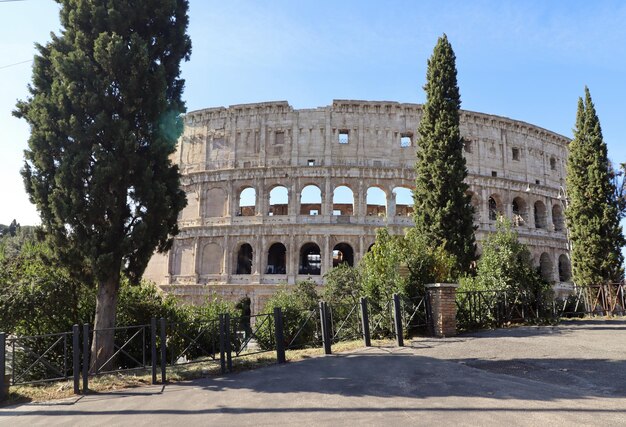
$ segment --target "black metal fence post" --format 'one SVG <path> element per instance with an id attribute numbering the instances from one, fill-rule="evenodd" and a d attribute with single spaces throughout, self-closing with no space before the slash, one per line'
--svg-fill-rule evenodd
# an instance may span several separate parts
<path id="1" fill-rule="evenodd" d="M 281 364 L 286 362 L 285 349 L 284 337 L 283 328 L 283 323 L 282 312 L 280 307 L 274 307 L 274 313 L 275 337 L 276 341 L 277 363 Z"/>
<path id="2" fill-rule="evenodd" d="M 89 389 L 88 388 L 89 364 L 90 357 L 89 340 L 89 323 L 85 323 L 83 326 L 83 355 L 82 359 L 83 367 L 82 365 L 83 387 L 83 394 L 87 394 Z"/>
<path id="3" fill-rule="evenodd" d="M 219 335 L 220 357 L 220 368 L 222 374 L 226 373 L 226 369 L 225 348 L 226 348 L 225 343 L 225 327 L 224 314 L 219 314 Z"/>
<path id="4" fill-rule="evenodd" d="M 332 353 L 330 338 L 330 332 L 328 323 L 327 306 L 326 302 L 320 300 L 319 304 L 320 310 L 320 316 L 321 330 L 324 350 L 327 355 Z"/>
<path id="5" fill-rule="evenodd" d="M 230 315 L 231 314 L 227 313 L 224 315 L 225 337 L 226 348 L 227 366 L 228 372 L 232 372 L 232 353 L 231 332 L 231 328 Z"/>
<path id="6" fill-rule="evenodd" d="M 403 333 L 401 311 L 400 298 L 398 294 L 393 294 L 394 317 L 395 323 L 396 339 L 398 347 L 404 347 L 403 337 Z"/>
<path id="7" fill-rule="evenodd" d="M 7 382 L 5 385 L 5 377 L 6 371 L 5 373 L 6 353 L 6 335 L 4 332 L 0 332 L 0 401 L 2 401 L 6 396 L 8 389 L 9 384 Z"/>
<path id="8" fill-rule="evenodd" d="M 151 366 L 152 380 L 152 384 L 157 384 L 157 346 L 156 341 L 157 331 L 156 333 L 157 327 L 157 322 L 155 317 L 152 316 L 150 325 L 151 335 Z"/>
<path id="9" fill-rule="evenodd" d="M 366 297 L 360 297 L 360 304 L 362 327 L 364 343 L 366 347 L 371 347 L 371 339 L 369 325 L 369 319 L 367 299 Z"/>
<path id="10" fill-rule="evenodd" d="M 160 319 L 160 330 L 161 344 L 160 348 L 161 352 L 161 383 L 166 385 L 167 378 L 166 374 L 167 356 L 166 341 L 167 331 L 166 327 L 167 327 L 166 319 L 162 317 Z"/>
<path id="11" fill-rule="evenodd" d="M 78 324 L 74 324 L 72 328 L 72 338 L 73 372 L 73 382 L 74 394 L 80 394 L 80 348 L 79 339 L 80 329 Z"/>

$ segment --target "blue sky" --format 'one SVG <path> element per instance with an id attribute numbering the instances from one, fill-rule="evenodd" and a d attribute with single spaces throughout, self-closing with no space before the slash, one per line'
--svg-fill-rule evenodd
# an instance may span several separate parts
<path id="1" fill-rule="evenodd" d="M 336 99 L 386 100 L 419 103 L 424 101 L 423 87 L 427 60 L 438 37 L 446 32 L 457 55 L 458 76 L 463 108 L 522 120 L 571 137 L 577 102 L 586 84 L 590 88 L 602 125 L 610 156 L 615 162 L 626 162 L 626 118 L 624 114 L 626 89 L 626 1 L 335 1 L 224 1 L 190 0 L 190 34 L 193 44 L 191 61 L 182 65 L 188 111 L 222 105 L 285 99 L 296 108 L 324 106 Z M 47 42 L 50 31 L 58 31 L 58 5 L 51 0 L 0 1 L 0 179 L 2 183 L 3 202 L 0 206 L 0 223 L 8 224 L 14 217 L 23 224 L 38 223 L 36 211 L 27 200 L 19 174 L 28 135 L 27 124 L 10 116 L 16 99 L 26 97 L 31 64 L 8 65 L 32 59 L 34 53 L 33 42 Z"/>

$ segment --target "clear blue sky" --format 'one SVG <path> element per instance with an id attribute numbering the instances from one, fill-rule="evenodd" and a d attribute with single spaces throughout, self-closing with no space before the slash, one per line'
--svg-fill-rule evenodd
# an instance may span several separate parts
<path id="1" fill-rule="evenodd" d="M 386 100 L 420 103 L 424 101 L 423 87 L 427 60 L 439 35 L 446 32 L 456 53 L 462 108 L 522 120 L 571 137 L 578 97 L 582 95 L 585 84 L 589 86 L 601 121 L 610 156 L 615 162 L 626 162 L 626 118 L 624 113 L 626 100 L 626 2 L 620 1 L 313 1 L 280 1 L 190 0 L 190 34 L 193 44 L 192 60 L 182 66 L 187 83 L 184 96 L 189 111 L 206 107 L 272 100 L 287 100 L 296 108 L 324 106 L 336 99 Z M 0 1 L 0 176 L 3 197 L 0 206 L 0 223 L 8 224 L 14 217 L 23 224 L 38 223 L 37 213 L 26 197 L 19 173 L 29 130 L 25 123 L 10 116 L 17 98 L 25 98 L 32 64 L 8 65 L 32 59 L 34 42 L 47 42 L 50 31 L 58 31 L 58 5 L 51 0 L 26 0 L 22 1 Z"/>

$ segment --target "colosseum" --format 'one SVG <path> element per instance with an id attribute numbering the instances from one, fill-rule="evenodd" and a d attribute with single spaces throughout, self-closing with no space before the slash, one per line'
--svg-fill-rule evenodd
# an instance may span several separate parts
<path id="1" fill-rule="evenodd" d="M 164 290 L 196 303 L 215 292 L 234 300 L 247 296 L 251 298 L 253 312 L 258 311 L 267 297 L 281 284 L 311 278 L 321 284 L 325 273 L 342 261 L 355 266 L 374 242 L 376 228 L 386 227 L 395 234 L 412 225 L 412 195 L 416 154 L 416 133 L 421 115 L 421 105 L 408 103 L 335 100 L 330 106 L 296 110 L 284 101 L 237 105 L 199 110 L 186 114 L 184 131 L 174 157 L 180 168 L 188 202 L 179 219 L 180 231 L 169 253 L 153 255 L 144 277 L 155 282 Z M 472 203 L 475 208 L 476 235 L 478 242 L 495 229 L 495 219 L 500 213 L 512 219 L 523 242 L 527 244 L 543 276 L 557 287 L 567 288 L 570 277 L 568 245 L 563 212 L 566 201 L 565 172 L 568 138 L 530 124 L 497 116 L 461 110 L 460 119 Z"/>

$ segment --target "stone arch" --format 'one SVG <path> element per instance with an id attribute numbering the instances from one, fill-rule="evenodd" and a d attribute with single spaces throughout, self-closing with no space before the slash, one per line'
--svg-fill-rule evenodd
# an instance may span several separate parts
<path id="1" fill-rule="evenodd" d="M 539 266 L 541 277 L 545 280 L 549 282 L 553 282 L 553 264 L 552 259 L 547 252 L 543 252 L 540 257 L 540 261 Z"/>
<path id="2" fill-rule="evenodd" d="M 487 204 L 488 202 L 488 208 L 489 220 L 493 221 L 497 219 L 499 216 L 503 215 L 503 207 L 502 203 L 501 198 L 498 194 L 492 194 L 488 199 Z"/>
<path id="3" fill-rule="evenodd" d="M 332 215 L 354 215 L 354 192 L 349 186 L 345 185 L 341 185 L 336 187 L 333 191 L 333 200 Z"/>
<path id="4" fill-rule="evenodd" d="M 333 251 L 333 268 L 340 264 L 345 263 L 352 267 L 354 266 L 354 251 L 352 247 L 347 243 L 343 242 L 334 246 Z"/>
<path id="5" fill-rule="evenodd" d="M 547 215 L 546 208 L 545 204 L 541 201 L 536 201 L 534 205 L 534 212 L 535 228 L 546 228 L 547 224 Z"/>
<path id="6" fill-rule="evenodd" d="M 563 210 L 560 204 L 554 204 L 552 208 L 552 219 L 555 231 L 564 231 L 565 229 L 565 223 L 564 219 Z"/>
<path id="7" fill-rule="evenodd" d="M 209 242 L 202 247 L 201 254 L 201 261 L 199 267 L 199 274 L 204 275 L 219 274 L 223 274 L 223 248 L 218 244 L 213 242 Z"/>
<path id="8" fill-rule="evenodd" d="M 252 246 L 248 243 L 244 243 L 239 246 L 237 252 L 236 259 L 235 274 L 251 274 L 253 265 L 253 251 Z"/>
<path id="9" fill-rule="evenodd" d="M 308 184 L 302 188 L 300 200 L 300 215 L 322 215 L 322 196 L 321 189 L 317 185 L 313 184 Z"/>
<path id="10" fill-rule="evenodd" d="M 567 282 L 571 280 L 571 266 L 569 258 L 566 254 L 561 254 L 558 260 L 559 282 Z"/>
<path id="11" fill-rule="evenodd" d="M 276 185 L 270 190 L 269 195 L 269 210 L 268 215 L 272 216 L 283 215 L 288 215 L 289 193 L 287 187 L 280 185 Z"/>
<path id="12" fill-rule="evenodd" d="M 368 247 L 366 251 L 366 253 L 371 251 L 373 248 L 375 244 L 375 242 L 372 242 Z"/>
<path id="13" fill-rule="evenodd" d="M 247 186 L 242 188 L 239 192 L 238 197 L 238 202 L 239 204 L 238 209 L 237 216 L 256 216 L 256 198 L 257 196 L 255 188 L 251 186 Z"/>
<path id="14" fill-rule="evenodd" d="M 226 192 L 221 188 L 210 188 L 205 192 L 205 196 L 203 202 L 203 217 L 221 217 L 225 216 L 226 212 L 227 200 Z"/>
<path id="15" fill-rule="evenodd" d="M 413 196 L 413 192 L 410 188 L 404 187 L 396 187 L 391 191 L 394 195 L 395 204 L 396 208 L 396 216 L 412 216 L 414 203 Z"/>
<path id="16" fill-rule="evenodd" d="M 512 214 L 513 216 L 512 221 L 514 226 L 520 226 L 528 224 L 528 205 L 523 197 L 518 196 L 513 199 L 512 204 Z"/>
<path id="17" fill-rule="evenodd" d="M 187 205 L 183 209 L 181 213 L 181 220 L 190 220 L 195 219 L 199 217 L 199 212 L 198 193 L 195 191 L 187 192 Z"/>
<path id="18" fill-rule="evenodd" d="M 372 186 L 367 189 L 366 196 L 366 212 L 367 216 L 386 216 L 387 210 L 387 196 L 386 192 L 381 188 L 376 186 Z"/>
<path id="19" fill-rule="evenodd" d="M 314 275 L 321 275 L 321 251 L 319 247 L 316 243 L 312 242 L 308 242 L 303 245 L 300 250 L 299 263 L 299 274 Z"/>
<path id="20" fill-rule="evenodd" d="M 266 274 L 287 274 L 287 250 L 285 245 L 280 242 L 276 242 L 271 245 L 268 250 L 267 259 L 267 263 Z"/>
<path id="21" fill-rule="evenodd" d="M 174 251 L 174 254 L 172 262 L 171 273 L 174 276 L 186 276 L 193 275 L 195 270 L 194 266 L 193 249 L 190 245 L 177 245 Z"/>

